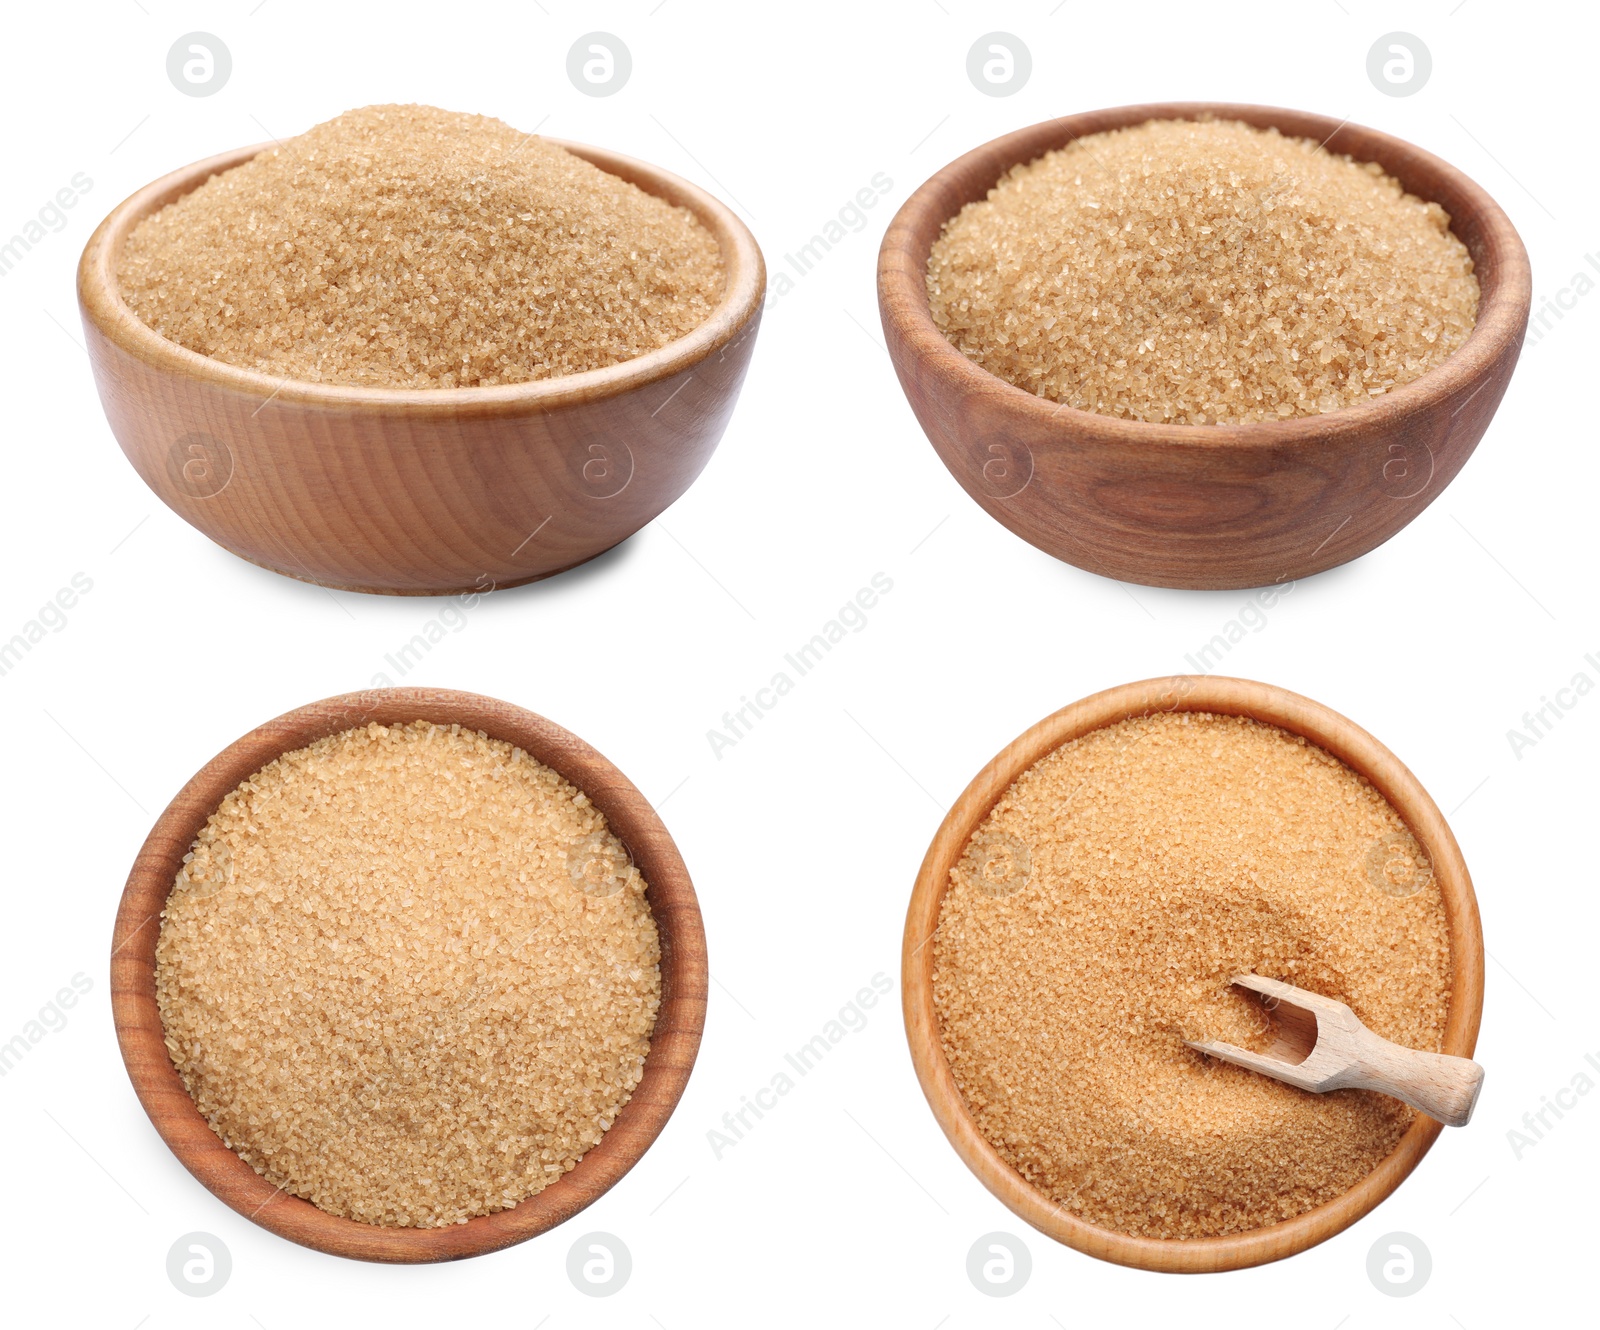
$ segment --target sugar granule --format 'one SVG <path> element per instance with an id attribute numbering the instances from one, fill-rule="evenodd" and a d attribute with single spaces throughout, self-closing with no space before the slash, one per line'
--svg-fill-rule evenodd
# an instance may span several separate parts
<path id="1" fill-rule="evenodd" d="M 1413 197 L 1378 166 L 1331 154 L 1314 142 L 1232 121 L 1155 121 L 1081 138 L 1007 173 L 989 193 L 950 219 L 929 254 L 927 288 L 933 320 L 949 340 L 979 366 L 1021 388 L 1076 409 L 1140 421 L 1199 425 L 1285 419 L 1347 408 L 1413 381 L 1463 345 L 1475 324 L 1480 291 L 1471 259 L 1440 205 Z"/>
<path id="2" fill-rule="evenodd" d="M 717 240 L 687 208 L 675 207 L 558 146 L 493 119 L 412 105 L 352 110 L 217 176 L 138 223 L 124 243 L 117 270 L 121 292 L 136 315 L 162 336 L 202 355 L 285 378 L 368 387 L 443 388 L 511 384 L 586 371 L 629 360 L 686 335 L 705 320 L 722 295 L 723 272 Z"/>
<path id="3" fill-rule="evenodd" d="M 509 1208 L 558 1179 L 601 1139 L 640 1081 L 660 1000 L 659 939 L 640 874 L 586 795 L 520 749 L 467 730 L 422 722 L 347 730 L 281 756 L 230 792 L 200 831 L 168 898 L 157 948 L 157 995 L 169 1053 L 196 1105 L 222 1140 L 271 1183 L 334 1214 L 376 1225 L 434 1227 Z"/>
<path id="4" fill-rule="evenodd" d="M 1256 1000 L 1229 986 L 1234 973 L 1255 972 L 1345 1001 L 1374 1032 L 1412 1048 L 1440 1050 L 1452 983 L 1446 914 L 1426 855 L 1389 803 L 1362 777 L 1300 736 L 1246 718 L 1172 712 L 1133 719 L 1089 733 L 1044 757 L 1015 781 L 977 830 L 951 874 L 934 941 L 934 993 L 943 1049 L 978 1130 L 1034 1188 L 1092 1224 L 1144 1238 L 1188 1239 L 1237 1233 L 1294 1217 L 1348 1190 L 1390 1153 L 1415 1115 L 1398 1101 L 1365 1090 L 1312 1094 L 1191 1051 L 1182 1040 L 1210 1038 L 1260 1050 L 1270 1044 L 1268 1019 Z"/>

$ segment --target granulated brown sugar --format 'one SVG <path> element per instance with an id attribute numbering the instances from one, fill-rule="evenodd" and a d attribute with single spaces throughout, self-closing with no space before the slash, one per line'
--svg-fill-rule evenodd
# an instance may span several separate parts
<path id="1" fill-rule="evenodd" d="M 640 1080 L 660 1000 L 658 935 L 639 873 L 586 795 L 519 749 L 465 729 L 420 723 L 348 730 L 282 756 L 230 792 L 199 834 L 167 902 L 157 949 L 157 993 L 169 1053 L 201 1112 L 224 1142 L 272 1183 L 336 1215 L 380 1225 L 433 1227 L 508 1208 L 559 1178 L 601 1139 Z"/>
<path id="2" fill-rule="evenodd" d="M 1378 166 L 1331 154 L 1313 142 L 1234 122 L 1153 121 L 1082 138 L 1010 171 L 984 200 L 973 202 L 947 223 L 928 260 L 927 287 L 934 323 L 971 360 L 1012 384 L 1073 408 L 1143 421 L 1188 424 L 1239 423 L 1317 414 L 1357 404 L 1417 378 L 1463 345 L 1475 322 L 1479 293 L 1471 259 L 1439 205 L 1410 196 Z"/>
<path id="3" fill-rule="evenodd" d="M 1444 905 L 1424 852 L 1392 808 L 1368 782 L 1326 752 L 1290 733 L 1242 717 L 1164 712 L 1096 730 L 1050 753 L 1018 778 L 979 827 L 953 872 L 935 937 L 934 994 L 944 1052 L 979 1131 L 1030 1184 L 1077 1216 L 1104 1228 L 1148 1238 L 1187 1239 L 1235 1233 L 1291 1218 L 1348 1190 L 1390 1153 L 1414 1116 L 1402 1103 L 1353 1089 L 1316 1096 L 1185 1048 L 1184 1038 L 1212 1038 L 1263 1051 L 1269 1026 L 1258 1002 L 1229 987 L 1234 973 L 1254 972 L 1340 999 L 1379 1035 L 1414 1048 L 1440 1050 L 1452 980 Z"/>
<path id="4" fill-rule="evenodd" d="M 123 296 L 140 319 L 169 340 L 220 361 L 292 379 L 377 387 L 440 388 L 509 384 L 590 370 L 628 360 L 682 337 L 705 320 L 721 296 L 723 273 L 716 238 L 685 208 L 677 208 L 553 144 L 493 119 L 417 106 L 374 106 L 346 113 L 211 179 L 137 225 L 124 244 L 117 273 Z"/>

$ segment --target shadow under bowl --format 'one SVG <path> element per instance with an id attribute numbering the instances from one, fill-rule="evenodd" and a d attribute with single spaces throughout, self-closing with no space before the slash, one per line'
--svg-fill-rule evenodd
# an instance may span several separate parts
<path id="1" fill-rule="evenodd" d="M 1254 1230 L 1212 1238 L 1169 1240 L 1133 1236 L 1092 1224 L 1060 1206 L 1023 1178 L 981 1133 L 969 1112 L 943 1050 L 933 988 L 934 936 L 951 873 L 972 835 L 1014 781 L 1044 756 L 1082 735 L 1126 719 L 1163 712 L 1194 711 L 1246 716 L 1302 736 L 1366 778 L 1397 812 L 1428 855 L 1444 901 L 1453 977 L 1441 1052 L 1468 1058 L 1474 1053 L 1482 1011 L 1485 949 L 1475 895 L 1463 856 L 1441 812 L 1414 775 L 1374 737 L 1338 712 L 1273 685 L 1217 676 L 1174 676 L 1118 686 L 1066 707 L 1036 724 L 1003 749 L 970 783 L 940 825 L 919 871 L 907 916 L 902 951 L 902 1003 L 911 1056 L 921 1087 L 942 1130 L 964 1163 L 996 1198 L 1033 1227 L 1076 1250 L 1115 1263 L 1153 1271 L 1187 1273 L 1233 1270 L 1283 1259 L 1334 1236 L 1370 1212 L 1400 1185 L 1436 1140 L 1442 1125 L 1418 1113 L 1391 1153 L 1349 1191 L 1291 1219 Z"/>
<path id="2" fill-rule="evenodd" d="M 287 712 L 230 744 L 189 781 L 158 818 L 134 863 L 117 913 L 111 957 L 111 1002 L 119 1044 L 131 1082 L 154 1127 L 179 1160 L 207 1189 L 238 1213 L 280 1236 L 325 1253 L 377 1262 L 414 1263 L 461 1259 L 515 1245 L 560 1224 L 598 1199 L 630 1170 L 662 1131 L 686 1088 L 704 1028 L 709 974 L 702 916 L 689 874 L 671 837 L 647 800 L 619 770 L 581 739 L 545 718 L 496 699 L 446 689 L 390 688 L 333 697 Z M 384 1227 L 336 1216 L 273 1186 L 221 1140 L 201 1114 L 170 1059 L 156 995 L 156 949 L 164 906 L 192 841 L 228 792 L 282 754 L 358 725 L 405 723 L 421 719 L 444 725 L 455 723 L 519 747 L 581 789 L 605 817 L 643 875 L 660 942 L 661 1002 L 641 1080 L 609 1129 L 570 1172 L 512 1208 L 457 1224 L 431 1228 Z"/>
<path id="3" fill-rule="evenodd" d="M 1007 529 L 1062 561 L 1122 581 L 1176 588 L 1217 589 L 1255 587 L 1309 576 L 1369 552 L 1413 520 L 1457 474 L 1483 435 L 1505 391 L 1519 354 L 1532 301 L 1527 251 L 1506 215 L 1481 187 L 1451 165 L 1407 142 L 1365 127 L 1295 110 L 1244 104 L 1183 102 L 1128 106 L 1063 117 L 992 140 L 946 166 L 915 191 L 892 220 L 879 253 L 879 307 L 890 356 L 914 413 L 944 464 L 972 498 Z M 1007 171 L 1081 137 L 1157 119 L 1193 120 L 1204 116 L 1241 121 L 1324 143 L 1330 151 L 1380 165 L 1413 195 L 1441 204 L 1473 260 L 1481 291 L 1476 327 L 1460 349 L 1421 377 L 1368 402 L 1326 414 L 1244 425 L 1193 426 L 1146 423 L 1064 407 L 1006 382 L 965 357 L 932 321 L 926 285 L 928 257 L 946 222 L 990 191 Z"/>
<path id="4" fill-rule="evenodd" d="M 724 295 L 703 324 L 660 349 L 607 368 L 515 385 L 445 389 L 364 388 L 280 378 L 213 359 L 170 342 L 141 321 L 122 298 L 115 272 L 124 241 L 142 219 L 272 145 L 243 148 L 181 168 L 134 193 L 103 221 L 85 247 L 78 269 L 79 304 L 91 363 L 106 417 L 125 455 L 159 499 L 198 530 L 242 558 L 298 579 L 347 590 L 422 595 L 488 590 L 543 578 L 584 562 L 637 532 L 683 494 L 708 462 L 729 420 L 753 349 L 765 287 L 764 259 L 749 229 L 718 199 L 660 168 L 602 149 L 553 139 L 547 140 L 697 217 L 716 238 L 724 267 Z"/>

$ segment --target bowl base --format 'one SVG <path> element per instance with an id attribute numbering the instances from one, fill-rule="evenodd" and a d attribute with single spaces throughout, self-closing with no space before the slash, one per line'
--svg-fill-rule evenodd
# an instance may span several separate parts
<path id="1" fill-rule="evenodd" d="M 250 557 L 217 541 L 211 542 L 230 554 L 258 568 L 308 584 L 334 590 L 365 594 L 405 597 L 434 597 L 479 594 L 519 587 L 561 575 L 591 562 L 615 549 L 631 537 L 625 537 L 613 545 L 559 568 L 485 586 L 477 583 L 463 585 L 420 588 L 402 588 L 362 585 L 318 578 L 303 570 L 293 570 Z"/>

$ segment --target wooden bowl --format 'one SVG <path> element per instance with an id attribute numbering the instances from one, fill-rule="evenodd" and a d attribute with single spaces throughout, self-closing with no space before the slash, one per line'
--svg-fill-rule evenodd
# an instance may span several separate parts
<path id="1" fill-rule="evenodd" d="M 632 1167 L 661 1132 L 686 1087 L 702 1035 L 708 990 L 706 941 L 695 890 L 674 842 L 646 799 L 620 771 L 585 742 L 549 720 L 504 702 L 464 692 L 417 688 L 386 688 L 335 697 L 293 710 L 244 735 L 205 765 L 164 809 L 136 858 L 118 910 L 111 956 L 111 1002 L 121 1052 L 135 1091 L 159 1134 L 189 1171 L 227 1206 L 280 1236 L 330 1254 L 374 1261 L 408 1263 L 448 1260 L 483 1254 L 529 1239 L 568 1219 L 600 1197 Z M 627 848 L 647 881 L 647 898 L 661 938 L 661 1003 L 641 1081 L 602 1139 L 567 1174 L 515 1207 L 458 1224 L 432 1228 L 381 1227 L 339 1217 L 275 1188 L 221 1141 L 199 1112 L 168 1055 L 156 994 L 156 948 L 165 901 L 195 836 L 229 790 L 282 754 L 357 725 L 418 721 L 457 723 L 519 747 L 585 792 Z"/>
<path id="2" fill-rule="evenodd" d="M 1362 775 L 1389 801 L 1430 857 L 1444 903 L 1449 933 L 1453 978 L 1442 1052 L 1467 1057 L 1474 1052 L 1482 1009 L 1484 947 L 1475 897 L 1465 862 L 1444 817 L 1412 773 L 1369 733 L 1329 708 L 1272 685 L 1216 676 L 1175 676 L 1116 687 L 1082 700 L 1040 721 L 1003 749 L 965 789 L 938 829 L 915 883 L 903 938 L 902 1002 L 913 1065 L 935 1117 L 958 1154 L 988 1190 L 1023 1220 L 1062 1243 L 1102 1259 L 1147 1270 L 1184 1273 L 1231 1270 L 1270 1262 L 1302 1251 L 1347 1228 L 1384 1200 L 1416 1166 L 1443 1128 L 1418 1114 L 1391 1154 L 1350 1191 L 1295 1218 L 1251 1231 L 1206 1239 L 1164 1240 L 1131 1236 L 1087 1223 L 1032 1187 L 988 1142 L 971 1118 L 943 1051 L 933 993 L 934 935 L 951 872 L 973 833 L 1014 781 L 1042 757 L 1076 737 L 1127 718 L 1169 711 L 1198 711 L 1247 716 L 1303 736 Z"/>
<path id="3" fill-rule="evenodd" d="M 892 221 L 879 253 L 879 307 L 889 352 L 916 417 L 954 478 L 992 517 L 1025 540 L 1064 561 L 1118 580 L 1181 588 L 1242 588 L 1298 579 L 1359 557 L 1395 534 L 1434 500 L 1466 461 L 1492 418 L 1518 358 L 1532 299 L 1529 259 L 1511 221 L 1479 186 L 1445 162 L 1395 137 L 1320 115 L 1255 105 L 1185 102 L 1129 106 L 1064 117 L 995 139 L 952 162 L 913 193 Z M 1324 142 L 1331 151 L 1378 163 L 1416 196 L 1442 204 L 1473 260 L 1482 291 L 1476 327 L 1460 350 L 1417 380 L 1353 408 L 1288 421 L 1225 426 L 1176 426 L 1127 420 L 1059 406 L 988 373 L 947 342 L 931 318 L 925 282 L 928 256 L 946 221 L 988 192 L 1006 171 L 1085 135 L 1156 119 L 1193 119 L 1205 113 Z"/>
<path id="4" fill-rule="evenodd" d="M 113 432 L 141 478 L 177 514 L 235 555 L 293 577 L 343 589 L 402 594 L 431 594 L 517 585 L 564 571 L 613 547 L 662 513 L 699 476 L 725 429 L 750 359 L 765 289 L 765 264 L 752 234 L 726 206 L 665 170 L 599 148 L 550 140 L 658 197 L 690 209 L 718 240 L 726 273 L 724 296 L 703 325 L 665 347 L 611 367 L 518 385 L 430 390 L 354 387 L 289 380 L 216 361 L 170 342 L 138 319 L 121 296 L 114 272 L 124 239 L 141 219 L 271 145 L 248 147 L 195 163 L 147 185 L 117 207 L 89 239 L 77 271 L 80 309 L 100 398 Z"/>

